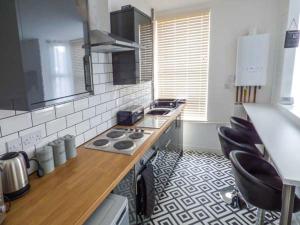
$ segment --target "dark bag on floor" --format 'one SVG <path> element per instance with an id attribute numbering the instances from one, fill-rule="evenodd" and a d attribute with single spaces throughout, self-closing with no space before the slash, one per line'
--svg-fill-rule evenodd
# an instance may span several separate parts
<path id="1" fill-rule="evenodd" d="M 137 185 L 138 194 L 137 197 L 137 207 L 138 213 L 142 214 L 146 217 L 150 217 L 152 215 L 155 204 L 155 196 L 154 181 L 154 177 L 153 168 L 152 164 L 148 164 L 145 168 L 141 173 L 141 178 L 138 180 Z"/>

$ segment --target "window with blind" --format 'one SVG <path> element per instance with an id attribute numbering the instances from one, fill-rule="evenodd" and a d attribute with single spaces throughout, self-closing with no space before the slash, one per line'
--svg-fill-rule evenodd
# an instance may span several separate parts
<path id="1" fill-rule="evenodd" d="M 167 20 L 158 20 L 156 26 L 156 63 L 155 92 L 156 98 L 184 98 L 188 101 L 183 114 L 183 120 L 207 121 L 207 115 L 208 81 L 209 55 L 210 18 L 210 11 L 200 13 L 196 16 Z"/>

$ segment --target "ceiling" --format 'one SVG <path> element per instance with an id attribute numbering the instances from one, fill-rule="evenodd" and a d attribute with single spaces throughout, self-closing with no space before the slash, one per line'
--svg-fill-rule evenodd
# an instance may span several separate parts
<path id="1" fill-rule="evenodd" d="M 197 4 L 209 1 L 210 0 L 144 0 L 145 2 L 157 11 L 169 10 L 170 9 L 181 8 L 190 7 Z"/>
<path id="2" fill-rule="evenodd" d="M 199 5 L 199 3 L 202 3 L 207 2 L 212 0 L 110 0 L 111 5 L 111 9 L 114 10 L 120 9 L 121 6 L 124 5 L 130 4 L 135 6 L 141 9 L 142 10 L 146 8 L 149 8 L 147 9 L 153 8 L 157 11 L 161 11 L 174 9 L 192 7 L 195 5 Z"/>

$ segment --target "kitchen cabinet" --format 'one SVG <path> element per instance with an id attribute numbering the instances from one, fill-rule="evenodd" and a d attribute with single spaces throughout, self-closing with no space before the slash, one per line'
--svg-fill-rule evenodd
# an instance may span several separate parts
<path id="1" fill-rule="evenodd" d="M 135 168 L 132 168 L 128 173 L 121 181 L 113 191 L 114 194 L 117 194 L 122 196 L 127 197 L 128 201 L 129 211 L 129 223 L 132 225 L 136 224 L 137 220 L 137 215 L 136 196 L 136 179 Z"/>
<path id="2" fill-rule="evenodd" d="M 128 7 L 119 11 L 111 12 L 110 16 L 111 20 L 111 33 L 119 36 L 126 39 L 141 44 L 141 50 L 120 52 L 116 52 L 112 53 L 113 75 L 113 82 L 115 85 L 130 84 L 136 84 L 142 81 L 147 81 L 152 80 L 153 54 L 153 40 L 152 42 L 153 34 L 152 23 L 151 18 L 141 11 L 134 7 Z"/>
<path id="3" fill-rule="evenodd" d="M 92 91 L 90 60 L 90 51 L 89 47 L 84 47 L 88 42 L 88 22 L 83 18 L 82 14 L 87 14 L 87 0 L 80 1 L 81 5 L 77 5 L 76 1 L 64 0 L 0 0 L 0 25 L 1 29 L 0 42 L 1 81 L 0 86 L 0 108 L 11 110 L 31 110 L 62 102 L 68 101 L 90 95 Z"/>
<path id="4" fill-rule="evenodd" d="M 131 225 L 139 224 L 139 220 L 143 217 L 139 212 L 138 206 L 140 205 L 139 200 L 138 193 L 139 195 L 138 180 L 140 179 L 140 175 L 143 170 L 147 164 L 151 162 L 151 159 L 155 157 L 155 151 L 152 149 L 148 149 L 140 159 L 134 166 L 126 176 L 122 180 L 113 191 L 113 193 L 127 197 L 128 201 L 129 209 L 129 220 Z"/>
<path id="5" fill-rule="evenodd" d="M 172 174 L 177 162 L 182 155 L 183 151 L 183 146 L 182 142 L 183 134 L 183 130 L 181 116 L 180 114 L 171 124 L 160 137 L 156 144 L 154 146 L 157 152 L 157 157 L 153 163 L 154 167 L 155 179 L 155 183 L 156 189 L 158 196 L 162 193 L 169 180 L 169 179 Z"/>

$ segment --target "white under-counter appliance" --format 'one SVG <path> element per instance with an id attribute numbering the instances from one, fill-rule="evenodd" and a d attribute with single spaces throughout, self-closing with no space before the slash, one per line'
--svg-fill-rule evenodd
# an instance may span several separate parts
<path id="1" fill-rule="evenodd" d="M 127 198 L 119 195 L 114 194 L 110 194 L 106 199 L 95 211 L 90 218 L 86 221 L 84 225 L 129 225 L 128 203 L 128 202 Z"/>
<path id="2" fill-rule="evenodd" d="M 86 148 L 98 150 L 103 151 L 112 152 L 122 154 L 133 155 L 136 150 L 150 137 L 153 132 L 151 131 L 141 129 L 117 128 L 113 128 L 100 135 L 93 139 L 85 145 Z"/>

